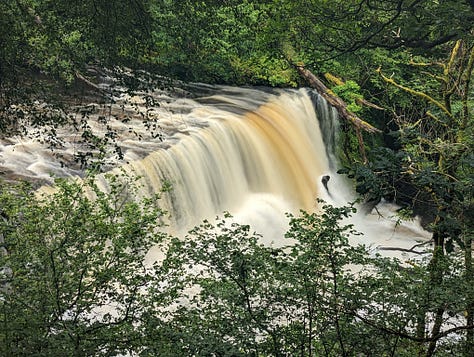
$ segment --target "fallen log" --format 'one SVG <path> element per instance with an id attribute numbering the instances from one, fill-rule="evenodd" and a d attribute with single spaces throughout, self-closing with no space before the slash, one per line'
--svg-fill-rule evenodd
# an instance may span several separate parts
<path id="1" fill-rule="evenodd" d="M 371 133 L 380 133 L 381 130 L 373 126 L 365 121 L 361 119 L 355 114 L 349 111 L 345 102 L 340 98 L 333 93 L 330 89 L 325 86 L 321 80 L 310 71 L 302 66 L 298 64 L 296 67 L 300 75 L 305 78 L 312 87 L 317 90 L 319 94 L 325 98 L 331 105 L 335 107 L 341 117 L 347 120 L 357 128 L 365 131 Z"/>
<path id="2" fill-rule="evenodd" d="M 88 79 L 80 73 L 77 70 L 75 73 L 75 77 L 93 90 L 94 90 L 100 93 L 101 94 L 108 96 L 111 94 L 102 88 Z"/>
<path id="3" fill-rule="evenodd" d="M 361 130 L 371 133 L 379 133 L 382 131 L 361 119 L 358 116 L 347 109 L 347 104 L 339 97 L 323 84 L 321 80 L 310 71 L 305 68 L 301 65 L 296 65 L 296 68 L 301 76 L 306 79 L 310 86 L 316 90 L 329 104 L 336 108 L 339 116 L 351 123 L 354 127 L 359 145 L 359 152 L 365 163 L 368 162 Z"/>

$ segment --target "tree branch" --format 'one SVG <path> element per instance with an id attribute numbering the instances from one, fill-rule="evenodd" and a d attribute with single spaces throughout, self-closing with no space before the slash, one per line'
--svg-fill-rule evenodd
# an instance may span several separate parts
<path id="1" fill-rule="evenodd" d="M 470 116 L 468 101 L 469 103 L 469 98 L 471 79 L 472 74 L 474 67 L 474 47 L 473 45 L 469 56 L 467 68 L 466 67 L 464 82 L 465 80 L 464 88 L 464 92 L 462 98 L 463 107 L 463 111 L 462 128 L 463 130 L 467 128 L 468 120 Z M 474 11 L 474 0 L 472 0 L 471 2 Z"/>
<path id="2" fill-rule="evenodd" d="M 307 80 L 310 85 L 331 105 L 336 108 L 340 116 L 351 123 L 355 129 L 359 146 L 359 151 L 365 163 L 368 162 L 365 147 L 361 131 L 363 130 L 370 133 L 380 133 L 381 130 L 364 121 L 347 109 L 347 104 L 324 85 L 320 79 L 302 65 L 295 65 L 296 68 L 300 75 Z"/>
<path id="3" fill-rule="evenodd" d="M 80 73 L 76 71 L 75 74 L 76 78 L 84 83 L 88 86 L 102 94 L 107 96 L 109 93 L 102 88 L 95 84 L 85 77 Z"/>
<path id="4" fill-rule="evenodd" d="M 371 133 L 380 133 L 381 130 L 373 126 L 365 121 L 361 119 L 356 115 L 347 109 L 347 105 L 342 99 L 338 97 L 333 93 L 323 84 L 321 80 L 310 71 L 305 68 L 301 65 L 296 65 L 296 68 L 301 76 L 306 79 L 313 88 L 317 90 L 319 94 L 325 98 L 330 104 L 336 108 L 338 112 L 341 117 L 348 121 L 357 128 L 365 131 Z"/>
<path id="5" fill-rule="evenodd" d="M 342 86 L 346 83 L 341 79 L 329 73 L 325 73 L 324 76 L 328 81 L 338 86 Z M 362 98 L 356 98 L 356 102 L 361 105 L 365 105 L 365 106 L 379 110 L 385 110 L 385 108 L 383 108 Z"/>
<path id="6" fill-rule="evenodd" d="M 424 343 L 429 342 L 436 341 L 451 334 L 459 331 L 472 330 L 474 329 L 474 325 L 469 325 L 457 326 L 438 333 L 429 337 L 419 337 L 413 336 L 405 332 L 395 330 L 389 327 L 379 325 L 375 322 L 368 319 L 355 312 L 348 312 L 348 314 L 353 316 L 360 320 L 366 324 L 380 331 L 403 338 L 413 341 L 418 342 Z"/>
<path id="7" fill-rule="evenodd" d="M 392 79 L 387 77 L 381 72 L 381 68 L 380 67 L 375 71 L 377 71 L 384 81 L 404 91 L 413 95 L 421 98 L 433 104 L 443 111 L 449 118 L 453 118 L 453 115 L 449 111 L 443 104 L 432 97 L 422 92 L 417 91 L 399 84 Z"/>

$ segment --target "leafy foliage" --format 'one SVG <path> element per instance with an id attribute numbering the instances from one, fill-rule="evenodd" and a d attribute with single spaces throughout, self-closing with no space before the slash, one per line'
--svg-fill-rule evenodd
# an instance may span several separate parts
<path id="1" fill-rule="evenodd" d="M 266 247 L 258 243 L 258 235 L 252 233 L 249 226 L 220 221 L 215 225 L 207 222 L 191 231 L 185 240 L 174 240 L 166 258 L 170 266 L 187 285 L 178 304 L 170 314 L 169 327 L 152 323 L 147 330 L 155 342 L 148 350 L 161 354 L 160 346 L 174 344 L 178 354 L 207 355 L 263 355 L 275 356 L 298 355 L 378 355 L 391 354 L 409 356 L 422 350 L 431 341 L 416 335 L 420 308 L 429 311 L 427 321 L 434 318 L 437 305 L 444 304 L 450 317 L 459 316 L 463 310 L 463 301 L 467 288 L 458 260 L 446 257 L 443 266 L 451 268 L 442 286 L 433 288 L 429 285 L 431 269 L 440 269 L 429 264 L 427 260 L 414 260 L 402 266 L 400 261 L 372 256 L 364 246 L 350 246 L 349 236 L 357 233 L 341 222 L 353 212 L 353 207 L 337 208 L 325 205 L 321 214 L 301 212 L 300 216 L 291 218 L 287 237 L 292 244 L 281 248 Z M 447 341 L 438 344 L 440 356 L 460 347 Z M 432 337 L 437 341 L 451 332 Z"/>
<path id="2" fill-rule="evenodd" d="M 122 185 L 112 178 L 110 194 L 100 193 L 91 182 L 88 187 L 76 183 L 58 182 L 58 190 L 52 196 L 37 198 L 28 186 L 2 186 L 1 316 L 0 332 L 2 355 L 115 355 L 127 353 L 142 355 L 296 355 L 382 355 L 390 353 L 409 356 L 433 341 L 439 341 L 437 349 L 441 354 L 460 349 L 463 343 L 459 334 L 455 340 L 442 339 L 465 327 L 457 321 L 464 308 L 470 286 L 464 278 L 464 271 L 456 256 L 444 257 L 435 265 L 428 261 L 412 260 L 406 264 L 372 255 L 364 246 L 351 246 L 349 237 L 358 233 L 342 222 L 355 210 L 351 206 L 338 208 L 324 205 L 320 214 L 303 212 L 298 216 L 291 216 L 287 235 L 289 245 L 281 248 L 263 246 L 249 227 L 223 220 L 213 224 L 206 222 L 192 230 L 186 239 L 167 239 L 159 224 L 162 213 L 151 199 L 138 204 L 129 200 Z M 446 331 L 428 338 L 417 336 L 420 312 L 425 310 L 426 323 L 435 322 L 437 308 L 444 305 Z M 150 248 L 156 251 L 160 247 L 166 257 L 156 261 L 145 259 Z M 434 286 L 429 283 L 441 268 L 443 281 Z M 94 202 L 87 198 L 85 192 L 94 193 Z"/>
<path id="3" fill-rule="evenodd" d="M 0 5 L 2 26 L 1 37 L 5 50 L 1 59 L 2 74 L 7 74 L 18 66 L 26 65 L 49 72 L 71 82 L 74 76 L 74 71 L 83 68 L 85 64 L 97 61 L 116 64 L 121 61 L 137 59 L 140 52 L 144 51 L 150 43 L 146 41 L 151 19 L 148 15 L 149 2 L 145 1 L 116 1 L 112 4 L 101 1 L 90 1 L 76 2 L 72 1 L 26 0 L 17 1 L 7 0 Z"/>
<path id="4" fill-rule="evenodd" d="M 132 202 L 121 196 L 122 189 L 118 183 L 112 184 L 112 192 L 108 195 L 101 192 L 91 183 L 90 188 L 97 198 L 93 201 L 85 196 L 85 185 L 63 182 L 58 182 L 58 190 L 50 197 L 37 198 L 28 186 L 11 187 L 2 185 L 1 197 L 2 215 L 2 245 L 4 250 L 0 256 L 1 276 L 1 330 L 0 335 L 2 355 L 93 355 L 99 353 L 114 354 L 127 351 L 134 346 L 138 337 L 134 325 L 144 308 L 143 302 L 148 288 L 152 282 L 159 278 L 155 273 L 144 265 L 144 258 L 150 247 L 163 241 L 164 235 L 157 230 L 157 223 L 162 213 L 150 199 L 141 204 Z"/>

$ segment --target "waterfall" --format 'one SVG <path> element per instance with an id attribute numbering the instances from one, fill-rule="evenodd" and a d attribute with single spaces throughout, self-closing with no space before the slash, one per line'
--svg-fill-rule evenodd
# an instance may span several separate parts
<path id="1" fill-rule="evenodd" d="M 111 170 L 142 178 L 139 194 L 145 197 L 158 192 L 167 184 L 172 188 L 163 194 L 159 204 L 170 214 L 170 225 L 172 232 L 181 235 L 204 219 L 212 219 L 226 211 L 233 215 L 236 221 L 247 224 L 263 235 L 263 241 L 270 244 L 280 244 L 287 227 L 285 212 L 297 213 L 300 208 L 310 211 L 317 209 L 316 198 L 321 198 L 331 204 L 342 205 L 353 199 L 348 183 L 337 172 L 337 160 L 335 156 L 338 127 L 337 114 L 317 93 L 309 89 L 266 90 L 225 87 L 210 87 L 200 86 L 198 90 L 208 92 L 204 98 L 169 100 L 171 106 L 158 108 L 156 114 L 163 129 L 163 141 L 153 138 L 138 140 L 125 134 L 130 130 L 122 127 L 122 123 L 108 123 L 119 131 L 118 135 L 124 145 L 125 164 Z M 37 141 L 11 141 L 2 145 L 2 167 L 14 172 L 45 178 L 51 173 L 62 175 L 77 175 L 77 171 L 58 166 L 50 152 L 39 150 Z M 377 215 L 354 218 L 355 227 L 367 233 L 362 241 L 378 245 L 393 239 L 406 248 L 412 245 L 424 234 L 415 221 L 411 229 L 412 236 L 404 230 L 401 237 L 394 234 L 398 223 L 388 212 L 389 224 L 382 222 Z M 97 182 L 103 190 L 108 191 L 107 181 L 100 175 Z M 66 152 L 75 150 L 71 144 L 63 148 Z M 141 105 L 140 99 L 127 98 L 136 101 L 133 105 Z M 185 110 L 170 110 L 183 107 Z"/>
<path id="2" fill-rule="evenodd" d="M 286 227 L 284 220 L 284 212 L 296 212 L 300 209 L 315 210 L 317 197 L 331 198 L 340 193 L 340 189 L 329 195 L 325 187 L 321 185 L 321 177 L 325 175 L 334 176 L 334 183 L 338 182 L 334 173 L 334 160 L 330 146 L 325 143 L 324 136 L 334 142 L 336 115 L 324 102 L 314 102 L 314 93 L 306 89 L 281 91 L 273 93 L 260 93 L 256 90 L 247 90 L 246 95 L 254 101 L 250 103 L 236 96 L 214 95 L 211 99 L 212 105 L 198 105 L 185 117 L 186 129 L 172 134 L 172 144 L 152 152 L 142 159 L 134 161 L 120 168 L 130 175 L 142 177 L 143 185 L 140 193 L 145 196 L 158 192 L 168 182 L 172 189 L 162 197 L 162 207 L 170 213 L 171 225 L 181 234 L 205 218 L 212 218 L 227 210 L 239 221 L 251 224 L 266 237 L 282 236 Z M 322 104 L 319 112 L 325 114 L 324 120 L 331 125 L 321 125 L 314 107 Z M 102 188 L 107 189 L 105 179 Z M 260 103 L 255 101 L 260 96 Z"/>

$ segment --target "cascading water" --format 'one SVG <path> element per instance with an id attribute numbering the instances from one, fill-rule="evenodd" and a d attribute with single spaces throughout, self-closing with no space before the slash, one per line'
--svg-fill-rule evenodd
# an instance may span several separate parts
<path id="1" fill-rule="evenodd" d="M 188 124 L 187 131 L 173 133 L 173 145 L 153 152 L 141 160 L 136 160 L 119 169 L 130 175 L 143 177 L 144 185 L 141 192 L 143 196 L 158 192 L 166 183 L 170 183 L 172 190 L 162 196 L 164 208 L 171 213 L 171 224 L 177 234 L 182 234 L 205 218 L 212 218 L 224 211 L 229 211 L 237 221 L 251 225 L 255 230 L 263 235 L 265 241 L 281 241 L 286 229 L 285 212 L 296 212 L 299 208 L 311 211 L 316 208 L 316 198 L 320 197 L 333 202 L 346 203 L 348 198 L 343 197 L 344 184 L 333 171 L 334 165 L 326 148 L 323 137 L 333 140 L 334 131 L 321 134 L 321 127 L 334 128 L 337 121 L 335 113 L 323 102 L 319 103 L 329 125 L 319 125 L 311 93 L 304 89 L 283 91 L 277 94 L 259 93 L 264 101 L 255 105 L 255 99 L 250 103 L 227 96 L 213 96 L 213 106 L 198 106 L 184 119 Z M 321 177 L 326 175 L 333 177 L 329 186 L 331 193 L 321 184 Z M 105 191 L 107 184 L 104 179 L 102 186 Z"/>
<path id="2" fill-rule="evenodd" d="M 164 140 L 140 141 L 124 134 L 127 130 L 115 123 L 124 146 L 125 163 L 119 170 L 133 176 L 140 176 L 143 185 L 139 193 L 144 196 L 159 192 L 165 184 L 171 184 L 171 190 L 163 195 L 161 204 L 170 214 L 170 224 L 174 233 L 181 235 L 205 218 L 212 218 L 224 211 L 230 212 L 238 222 L 249 224 L 263 236 L 263 241 L 280 245 L 287 225 L 285 213 L 316 209 L 316 198 L 321 198 L 332 204 L 341 205 L 353 199 L 344 178 L 336 174 L 337 164 L 334 154 L 337 131 L 337 114 L 314 92 L 306 89 L 271 91 L 222 87 L 212 89 L 213 95 L 198 100 L 182 99 L 172 105 L 186 104 L 187 112 L 174 115 L 166 109 L 157 112 L 164 134 Z M 2 167 L 26 177 L 47 178 L 50 173 L 58 175 L 74 175 L 78 172 L 59 166 L 47 149 L 41 150 L 37 142 L 11 139 L 2 145 Z M 367 234 L 359 240 L 370 244 L 397 246 L 407 248 L 428 235 L 416 222 L 398 228 L 401 234 L 397 233 L 393 218 L 389 225 L 376 215 L 355 218 L 356 227 Z M 98 181 L 100 188 L 107 190 L 107 181 L 99 176 Z M 73 151 L 75 146 L 65 140 L 64 152 Z M 323 176 L 330 176 L 325 186 L 322 182 Z M 138 99 L 134 105 L 142 104 Z"/>

